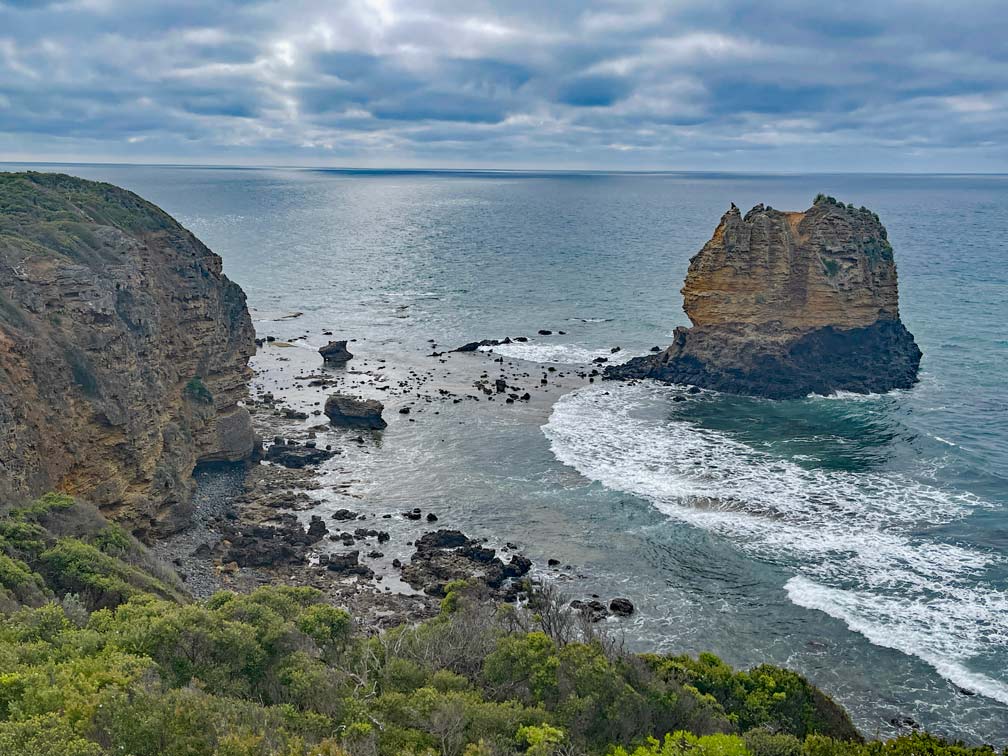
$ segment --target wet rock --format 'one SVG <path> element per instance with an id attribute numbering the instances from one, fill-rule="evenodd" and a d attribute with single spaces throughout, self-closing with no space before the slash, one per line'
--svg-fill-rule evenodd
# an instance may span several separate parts
<path id="1" fill-rule="evenodd" d="M 312 515 L 307 532 L 309 539 L 313 542 L 320 540 L 329 532 L 325 523 L 321 517 L 316 515 Z"/>
<path id="2" fill-rule="evenodd" d="M 439 519 L 437 515 L 432 512 L 431 512 L 426 515 L 426 521 L 429 522 L 435 522 Z"/>
<path id="3" fill-rule="evenodd" d="M 354 550 L 343 553 L 330 555 L 329 561 L 326 567 L 331 571 L 341 574 L 350 575 L 354 574 L 366 577 L 372 577 L 375 573 L 368 567 L 359 563 L 360 550 Z"/>
<path id="4" fill-rule="evenodd" d="M 384 408 L 383 404 L 376 400 L 362 400 L 339 394 L 333 394 L 326 401 L 324 412 L 334 426 L 379 429 L 384 429 L 388 425 L 381 416 Z"/>
<path id="5" fill-rule="evenodd" d="M 509 563 L 504 568 L 504 573 L 505 577 L 514 578 L 524 577 L 531 570 L 532 564 L 531 560 L 524 556 L 519 554 L 513 554 Z"/>
<path id="6" fill-rule="evenodd" d="M 332 515 L 332 519 L 338 521 L 354 520 L 358 517 L 358 513 L 348 509 L 342 508 L 335 511 Z"/>
<path id="7" fill-rule="evenodd" d="M 609 611 L 618 616 L 625 617 L 632 615 L 635 609 L 634 605 L 629 599 L 623 598 L 613 598 L 609 605 Z"/>
<path id="8" fill-rule="evenodd" d="M 570 608 L 580 613 L 592 622 L 598 622 L 606 618 L 610 614 L 603 603 L 593 599 L 588 601 L 575 600 L 570 602 Z"/>
<path id="9" fill-rule="evenodd" d="M 506 338 L 502 340 L 490 339 L 486 339 L 479 341 L 470 342 L 454 350 L 456 352 L 474 352 L 483 347 L 493 347 L 498 345 L 511 343 L 511 338 Z"/>
<path id="10" fill-rule="evenodd" d="M 273 444 L 267 450 L 265 456 L 266 461 L 272 462 L 289 468 L 298 469 L 319 464 L 335 456 L 335 452 L 321 449 L 316 447 L 300 446 L 292 444 Z"/>
<path id="11" fill-rule="evenodd" d="M 347 350 L 347 340 L 339 340 L 329 342 L 318 350 L 326 363 L 337 364 L 344 364 L 355 356 Z"/>
<path id="12" fill-rule="evenodd" d="M 418 538 L 415 543 L 417 550 L 455 548 L 465 546 L 470 543 L 469 539 L 459 530 L 440 529 L 439 530 L 427 533 Z"/>

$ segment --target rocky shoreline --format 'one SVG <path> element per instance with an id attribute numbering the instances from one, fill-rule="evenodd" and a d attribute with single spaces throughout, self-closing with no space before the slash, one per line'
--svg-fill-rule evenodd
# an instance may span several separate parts
<path id="1" fill-rule="evenodd" d="M 427 369 L 393 364 L 386 358 L 350 355 L 346 341 L 330 342 L 316 351 L 306 345 L 319 335 L 303 334 L 286 339 L 267 336 L 257 340 L 252 395 L 247 403 L 256 432 L 267 441 L 262 460 L 250 466 L 216 465 L 198 469 L 191 526 L 153 545 L 156 554 L 176 567 L 195 598 L 204 598 L 219 590 L 249 591 L 266 584 L 310 586 L 321 590 L 333 604 L 347 608 L 363 626 L 379 629 L 435 616 L 453 581 L 474 582 L 489 599 L 512 602 L 524 600 L 528 581 L 576 581 L 577 570 L 554 559 L 537 565 L 503 536 L 492 541 L 469 537 L 434 511 L 390 506 L 359 494 L 353 466 L 347 459 L 348 446 L 362 453 L 382 441 L 382 430 L 390 422 L 416 423 L 445 404 L 486 401 L 513 403 L 551 402 L 561 393 L 597 379 L 600 371 L 590 366 L 563 368 L 507 360 L 490 352 L 467 348 L 441 351 L 432 343 Z M 589 595 L 572 600 L 569 607 L 592 621 L 629 616 L 635 610 L 628 598 Z M 511 342 L 487 340 L 482 346 Z"/>

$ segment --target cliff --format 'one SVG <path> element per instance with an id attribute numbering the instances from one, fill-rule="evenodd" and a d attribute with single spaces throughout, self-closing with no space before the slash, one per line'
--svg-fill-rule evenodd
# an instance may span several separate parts
<path id="1" fill-rule="evenodd" d="M 886 231 L 876 215 L 866 208 L 854 209 L 821 194 L 806 212 L 784 212 L 758 205 L 743 216 L 734 205 L 722 218 L 710 241 L 691 260 L 682 293 L 684 308 L 694 327 L 676 329 L 673 344 L 662 353 L 639 358 L 607 370 L 607 378 L 647 378 L 779 399 L 843 390 L 866 393 L 909 387 L 916 381 L 921 352 L 899 318 L 896 268 Z"/>
<path id="2" fill-rule="evenodd" d="M 246 363 L 254 351 L 254 333 L 241 288 L 223 276 L 221 259 L 163 211 L 126 190 L 63 175 L 31 173 L 0 173 L 0 496 L 23 497 L 53 489 L 87 498 L 141 535 L 173 530 L 185 522 L 193 489 L 192 471 L 198 462 L 246 460 L 258 447 L 248 412 L 241 405 L 250 371 Z"/>

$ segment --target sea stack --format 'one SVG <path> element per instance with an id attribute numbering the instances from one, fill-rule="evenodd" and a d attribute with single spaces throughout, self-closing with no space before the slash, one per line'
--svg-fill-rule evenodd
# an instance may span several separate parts
<path id="1" fill-rule="evenodd" d="M 122 188 L 63 175 L 32 173 L 0 173 L 0 498 L 13 502 L 54 489 L 87 499 L 143 537 L 177 529 L 187 523 L 194 488 L 193 469 L 200 462 L 239 462 L 256 455 L 260 445 L 242 401 L 246 396 L 255 336 L 242 289 L 223 275 L 221 259 L 161 209 Z"/>
<path id="2" fill-rule="evenodd" d="M 896 267 L 886 231 L 876 214 L 820 194 L 805 212 L 784 212 L 757 204 L 744 217 L 734 205 L 725 213 L 711 239 L 691 261 L 683 288 L 683 307 L 693 326 L 676 328 L 671 347 L 606 369 L 607 379 L 651 378 L 670 383 L 692 385 L 726 392 L 781 399 L 845 390 L 858 393 L 881 392 L 914 385 L 922 353 L 899 317 Z"/>

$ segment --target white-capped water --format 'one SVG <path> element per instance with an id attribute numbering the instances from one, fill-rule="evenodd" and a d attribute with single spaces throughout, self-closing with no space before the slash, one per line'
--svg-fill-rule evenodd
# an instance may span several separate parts
<path id="1" fill-rule="evenodd" d="M 507 358 L 539 363 L 586 365 L 598 358 L 607 358 L 607 364 L 620 364 L 632 358 L 635 355 L 621 351 L 614 354 L 610 349 L 594 349 L 575 344 L 558 343 L 513 342 L 512 343 L 481 347 L 481 351 L 492 352 Z"/>
<path id="2" fill-rule="evenodd" d="M 971 670 L 970 661 L 997 648 L 1008 648 L 1008 592 L 984 578 L 989 569 L 1004 565 L 1003 557 L 969 546 L 943 542 L 926 534 L 928 529 L 941 526 L 993 505 L 969 494 L 948 491 L 896 472 L 856 472 L 805 467 L 748 446 L 719 431 L 702 428 L 676 417 L 671 395 L 676 390 L 652 386 L 607 385 L 579 390 L 560 399 L 543 430 L 557 459 L 605 487 L 642 496 L 667 516 L 728 538 L 747 554 L 783 567 L 795 574 L 784 587 L 791 602 L 828 613 L 873 643 L 918 657 L 956 685 L 1008 704 L 1008 674 L 1000 678 Z"/>

